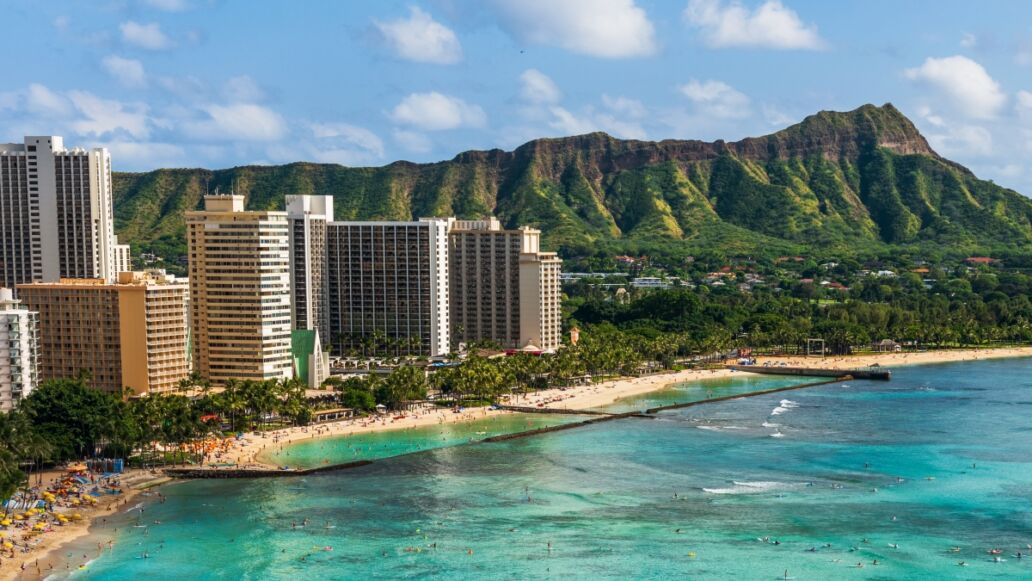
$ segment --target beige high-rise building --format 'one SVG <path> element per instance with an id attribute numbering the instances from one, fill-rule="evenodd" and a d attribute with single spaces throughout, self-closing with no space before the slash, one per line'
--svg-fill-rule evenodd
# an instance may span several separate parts
<path id="1" fill-rule="evenodd" d="M 554 253 L 540 252 L 540 230 L 528 228 L 505 230 L 496 218 L 483 220 L 455 220 L 449 234 L 451 334 L 454 342 L 491 341 L 506 349 L 535 348 L 546 351 L 555 350 L 560 344 L 560 295 L 559 276 L 561 261 Z"/>
<path id="2" fill-rule="evenodd" d="M 230 379 L 248 379 L 257 380 L 289 378 L 293 375 L 291 351 L 290 260 L 287 212 L 245 211 L 243 195 L 210 195 L 205 197 L 205 210 L 188 212 L 186 216 L 188 248 L 191 324 L 193 340 L 194 369 L 213 384 L 221 385 Z"/>
<path id="3" fill-rule="evenodd" d="M 111 160 L 107 149 L 66 149 L 60 136 L 27 136 L 22 144 L 0 144 L 0 286 L 14 287 L 19 284 L 37 281 L 57 281 L 61 278 L 101 278 L 113 283 L 116 275 L 111 180 Z"/>
<path id="4" fill-rule="evenodd" d="M 63 279 L 58 282 L 19 284 L 19 295 L 26 306 L 39 313 L 40 361 L 40 380 L 71 378 L 83 371 L 90 373 L 92 387 L 110 392 L 140 394 L 173 390 L 191 372 L 188 351 L 188 327 L 184 316 L 188 290 L 187 285 L 174 283 L 160 275 L 140 272 L 122 272 L 114 285 L 102 279 Z"/>

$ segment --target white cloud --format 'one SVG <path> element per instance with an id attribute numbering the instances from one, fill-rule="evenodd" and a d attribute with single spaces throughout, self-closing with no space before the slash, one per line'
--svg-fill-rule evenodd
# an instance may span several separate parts
<path id="1" fill-rule="evenodd" d="M 378 30 L 387 44 L 399 58 L 416 62 L 440 64 L 453 64 L 462 60 L 463 54 L 459 40 L 453 31 L 435 20 L 427 13 L 412 5 L 408 18 L 384 22 L 374 21 L 374 25 Z"/>
<path id="2" fill-rule="evenodd" d="M 547 104 L 556 103 L 560 101 L 562 97 L 561 91 L 551 78 L 535 69 L 527 69 L 520 76 L 520 84 L 521 82 L 520 95 L 525 101 L 536 104 Z"/>
<path id="3" fill-rule="evenodd" d="M 975 48 L 978 44 L 978 40 L 977 36 L 971 33 L 967 33 L 963 33 L 961 38 L 960 45 L 965 48 Z"/>
<path id="4" fill-rule="evenodd" d="M 904 70 L 904 76 L 908 79 L 924 83 L 934 88 L 952 101 L 962 113 L 973 118 L 987 119 L 995 117 L 1006 102 L 1007 97 L 999 85 L 979 63 L 966 57 L 958 55 L 944 58 L 927 58 L 920 67 Z"/>
<path id="5" fill-rule="evenodd" d="M 287 132 L 287 125 L 279 114 L 263 106 L 245 103 L 224 105 L 211 104 L 201 108 L 207 119 L 188 121 L 184 126 L 185 132 L 192 137 L 202 139 L 237 141 L 275 141 L 284 137 Z"/>
<path id="6" fill-rule="evenodd" d="M 187 10 L 189 6 L 186 0 L 143 0 L 144 3 L 149 6 L 156 9 L 168 12 L 179 12 Z"/>
<path id="7" fill-rule="evenodd" d="M 645 11 L 630 0 L 494 0 L 500 14 L 502 26 L 522 42 L 559 47 L 576 53 L 605 58 L 641 57 L 653 54 L 656 50 L 654 28 Z"/>
<path id="8" fill-rule="evenodd" d="M 123 86 L 129 88 L 139 88 L 146 86 L 146 78 L 144 68 L 140 60 L 128 59 L 113 55 L 109 55 L 102 60 L 102 65 L 106 72 L 118 81 Z"/>
<path id="9" fill-rule="evenodd" d="M 403 148 L 409 152 L 422 154 L 427 153 L 432 150 L 433 145 L 430 139 L 424 134 L 417 132 L 402 130 L 394 130 L 392 134 L 393 139 Z"/>
<path id="10" fill-rule="evenodd" d="M 962 156 L 966 157 L 975 156 L 990 156 L 993 152 L 993 141 L 991 133 L 983 127 L 973 125 L 943 126 L 944 131 L 929 133 L 927 137 L 934 150 L 945 157 Z"/>
<path id="11" fill-rule="evenodd" d="M 770 125 L 783 127 L 787 126 L 795 122 L 797 119 L 780 110 L 780 109 L 775 106 L 768 104 L 762 104 L 762 113 L 764 118 Z"/>
<path id="12" fill-rule="evenodd" d="M 173 43 L 169 37 L 162 31 L 158 23 L 141 24 L 134 21 L 128 21 L 121 24 L 120 27 L 123 41 L 131 45 L 149 50 L 164 50 L 172 47 Z"/>
<path id="13" fill-rule="evenodd" d="M 40 84 L 33 83 L 29 85 L 25 95 L 26 105 L 29 112 L 49 117 L 56 116 L 63 116 L 69 114 L 71 107 L 67 99 Z"/>
<path id="14" fill-rule="evenodd" d="M 1032 92 L 1021 90 L 1017 92 L 1017 105 L 1019 110 L 1024 109 L 1032 111 Z"/>
<path id="15" fill-rule="evenodd" d="M 230 78 L 224 85 L 222 92 L 224 97 L 231 102 L 254 102 L 262 100 L 265 96 L 264 92 L 256 82 L 250 77 L 245 75 Z"/>
<path id="16" fill-rule="evenodd" d="M 678 87 L 679 92 L 692 101 L 701 112 L 709 116 L 728 119 L 743 118 L 751 114 L 749 97 L 723 82 L 715 80 L 700 81 L 693 79 L 687 83 Z"/>
<path id="17" fill-rule="evenodd" d="M 312 160 L 324 163 L 337 163 L 345 165 L 367 165 L 382 159 L 385 153 L 383 141 L 380 137 L 371 131 L 362 127 L 344 123 L 317 123 L 310 125 L 311 133 L 315 139 L 314 148 L 310 155 Z"/>
<path id="18" fill-rule="evenodd" d="M 4 92 L 0 92 L 0 111 L 17 109 L 20 101 L 18 92 L 12 91 L 6 91 Z"/>
<path id="19" fill-rule="evenodd" d="M 52 20 L 52 25 L 59 31 L 63 32 L 67 30 L 70 22 L 70 18 L 66 15 L 59 15 Z"/>
<path id="20" fill-rule="evenodd" d="M 616 97 L 612 97 L 604 93 L 601 98 L 604 106 L 613 112 L 619 114 L 635 119 L 644 117 L 647 113 L 647 109 L 641 101 L 621 96 Z"/>
<path id="21" fill-rule="evenodd" d="M 479 106 L 467 103 L 462 99 L 435 92 L 414 93 L 407 96 L 391 111 L 390 118 L 397 123 L 412 126 L 427 131 L 454 129 L 462 127 L 483 127 L 486 123 L 486 114 Z"/>
<path id="22" fill-rule="evenodd" d="M 725 5 L 723 0 L 690 0 L 682 15 L 688 24 L 700 30 L 704 40 L 710 47 L 758 47 L 776 49 L 804 49 L 815 50 L 824 48 L 825 42 L 818 34 L 816 26 L 804 24 L 796 13 L 778 0 L 768 0 L 754 10 L 745 7 L 737 0 L 732 0 Z"/>
<path id="23" fill-rule="evenodd" d="M 114 100 L 103 99 L 86 91 L 70 91 L 68 96 L 82 117 L 71 122 L 70 126 L 79 134 L 101 136 L 122 131 L 137 139 L 144 139 L 149 136 L 148 109 L 146 105 L 138 103 L 129 104 Z"/>
<path id="24" fill-rule="evenodd" d="M 129 167 L 146 169 L 161 168 L 184 167 L 188 162 L 187 150 L 181 145 L 169 143 L 132 141 L 113 141 L 96 143 L 95 145 L 109 149 L 114 163 L 121 168 Z"/>
<path id="25" fill-rule="evenodd" d="M 626 121 L 610 114 L 600 113 L 589 107 L 581 114 L 575 114 L 560 106 L 552 106 L 549 110 L 553 117 L 548 126 L 562 135 L 576 135 L 602 131 L 619 138 L 628 139 L 646 139 L 648 134 L 638 122 Z"/>

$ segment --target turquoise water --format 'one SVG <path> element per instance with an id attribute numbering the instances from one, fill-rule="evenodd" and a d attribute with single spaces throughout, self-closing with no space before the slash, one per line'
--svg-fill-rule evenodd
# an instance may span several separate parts
<path id="1" fill-rule="evenodd" d="M 513 433 L 584 420 L 585 416 L 574 416 L 543 414 L 506 414 L 482 418 L 467 422 L 422 426 L 399 430 L 361 433 L 294 443 L 280 450 L 272 450 L 262 456 L 261 460 L 277 465 L 306 468 L 354 461 L 379 459 L 469 443 L 497 435 Z"/>
<path id="2" fill-rule="evenodd" d="M 850 382 L 666 412 L 653 420 L 632 418 L 507 442 L 449 447 L 387 459 L 362 468 L 317 476 L 243 481 L 197 481 L 165 487 L 166 504 L 145 498 L 145 511 L 112 519 L 82 545 L 116 539 L 114 548 L 71 577 L 87 579 L 382 579 L 435 577 L 452 579 L 633 578 L 778 579 L 787 573 L 798 579 L 1032 579 L 1032 561 L 1011 556 L 1032 540 L 1032 359 L 900 368 L 891 382 Z M 986 551 L 999 545 L 1006 561 L 994 564 Z"/>

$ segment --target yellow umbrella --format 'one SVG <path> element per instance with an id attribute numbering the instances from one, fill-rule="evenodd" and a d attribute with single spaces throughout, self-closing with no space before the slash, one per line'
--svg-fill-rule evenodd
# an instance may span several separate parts
<path id="1" fill-rule="evenodd" d="M 13 544 L 9 542 L 4 542 L 3 544 L 3 548 L 7 549 L 11 549 L 13 548 Z"/>
<path id="2" fill-rule="evenodd" d="M 0 526 L 9 526 L 13 524 L 11 520 L 9 519 L 5 519 L 1 521 L 0 522 Z"/>

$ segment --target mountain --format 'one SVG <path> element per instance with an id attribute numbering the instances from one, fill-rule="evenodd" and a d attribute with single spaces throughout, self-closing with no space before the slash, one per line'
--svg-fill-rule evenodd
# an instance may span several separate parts
<path id="1" fill-rule="evenodd" d="M 355 168 L 329 164 L 295 163 L 279 166 L 248 166 L 222 170 L 174 169 L 114 174 L 116 229 L 123 241 L 170 256 L 185 254 L 183 212 L 200 207 L 205 189 L 246 194 L 249 209 L 281 209 L 286 194 L 333 194 L 337 219 L 400 219 L 446 215 L 476 217 L 494 213 L 508 226 L 531 225 L 542 228 L 546 244 L 570 256 L 589 255 L 601 249 L 620 251 L 660 248 L 682 252 L 718 247 L 729 252 L 756 252 L 809 247 L 841 252 L 909 245 L 967 250 L 1027 247 L 1032 241 L 1032 200 L 974 176 L 969 170 L 936 154 L 911 122 L 890 103 L 880 107 L 867 105 L 850 112 L 821 112 L 772 135 L 733 142 L 680 140 L 654 142 L 616 139 L 603 133 L 531 141 L 513 150 L 467 151 L 449 161 L 421 164 L 399 161 L 383 167 Z"/>

